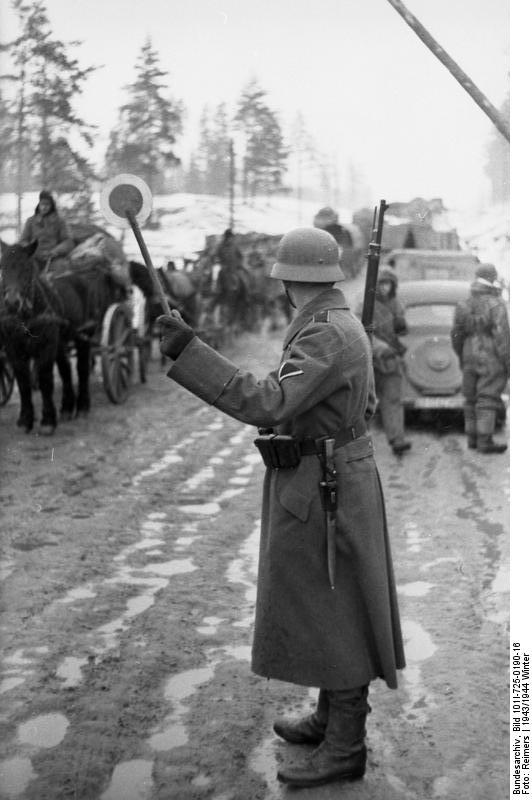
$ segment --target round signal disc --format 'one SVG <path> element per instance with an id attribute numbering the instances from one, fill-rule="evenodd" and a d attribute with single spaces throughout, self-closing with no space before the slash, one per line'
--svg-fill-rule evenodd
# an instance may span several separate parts
<path id="1" fill-rule="evenodd" d="M 126 213 L 130 212 L 135 218 L 138 224 L 142 225 L 148 218 L 152 209 L 152 195 L 145 181 L 139 177 L 132 174 L 123 173 L 108 181 L 101 190 L 100 203 L 102 214 L 109 223 L 120 228 L 128 228 L 130 224 Z"/>

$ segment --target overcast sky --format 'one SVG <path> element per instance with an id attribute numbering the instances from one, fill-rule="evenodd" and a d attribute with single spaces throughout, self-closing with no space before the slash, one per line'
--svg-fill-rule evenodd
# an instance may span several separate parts
<path id="1" fill-rule="evenodd" d="M 284 130 L 289 132 L 297 111 L 301 111 L 319 148 L 330 154 L 340 173 L 346 175 L 349 162 L 362 174 L 372 197 L 406 201 L 417 195 L 442 198 L 451 206 L 469 206 L 487 195 L 487 185 L 483 170 L 486 145 L 494 130 L 493 124 L 385 0 L 154 0 L 46 0 L 53 31 L 58 38 L 83 40 L 78 52 L 82 65 L 99 64 L 103 67 L 89 78 L 79 108 L 83 116 L 98 126 L 98 156 L 103 152 L 110 127 L 116 122 L 118 106 L 125 101 L 123 86 L 133 80 L 135 60 L 148 35 L 159 54 L 175 99 L 182 99 L 189 111 L 184 152 L 190 147 L 202 106 L 226 101 L 232 111 L 243 85 L 254 76 L 267 91 L 270 105 L 280 113 Z M 407 6 L 498 108 L 509 90 L 509 0 L 406 0 Z M 9 39 L 17 30 L 10 2 L 2 0 L 2 40 Z"/>

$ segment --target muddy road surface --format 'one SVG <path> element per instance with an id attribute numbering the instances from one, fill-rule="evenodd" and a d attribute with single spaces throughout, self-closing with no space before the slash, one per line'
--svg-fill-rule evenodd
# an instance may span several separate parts
<path id="1" fill-rule="evenodd" d="M 304 749 L 281 742 L 271 731 L 273 718 L 309 708 L 316 691 L 255 677 L 249 667 L 252 630 L 263 466 L 252 443 L 254 431 L 196 400 L 168 379 L 155 358 L 147 385 L 135 385 L 125 406 L 111 406 L 95 376 L 91 418 L 61 424 L 52 438 L 21 434 L 16 428 L 16 401 L 0 410 L 1 481 L 2 673 L 0 688 L 0 797 L 29 800 L 278 800 L 282 798 L 387 800 L 500 800 L 508 795 L 508 456 L 483 456 L 467 450 L 458 428 L 438 432 L 422 425 L 411 431 L 412 452 L 400 459 L 392 455 L 378 427 L 374 439 L 386 497 L 408 664 L 394 692 L 378 681 L 371 686 L 368 725 L 369 765 L 364 780 L 311 790 L 287 790 L 275 780 L 278 764 L 300 757 Z M 281 334 L 241 338 L 226 353 L 261 374 L 276 366 Z"/>

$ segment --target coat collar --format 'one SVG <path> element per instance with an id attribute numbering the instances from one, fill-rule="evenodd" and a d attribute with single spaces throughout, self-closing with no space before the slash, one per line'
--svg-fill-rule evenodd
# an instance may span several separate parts
<path id="1" fill-rule="evenodd" d="M 500 294 L 500 283 L 497 281 L 493 283 L 477 276 L 471 285 L 471 289 L 472 293 L 481 294 L 490 294 L 496 296 Z"/>
<path id="2" fill-rule="evenodd" d="M 289 343 L 300 331 L 303 327 L 309 323 L 314 315 L 320 311 L 333 308 L 349 310 L 349 306 L 343 293 L 338 289 L 333 287 L 325 290 L 300 309 L 298 313 L 289 326 L 284 339 L 283 346 L 284 350 Z"/>

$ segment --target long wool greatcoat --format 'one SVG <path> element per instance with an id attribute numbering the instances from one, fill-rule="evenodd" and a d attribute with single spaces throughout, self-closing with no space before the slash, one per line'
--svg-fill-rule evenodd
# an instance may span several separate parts
<path id="1" fill-rule="evenodd" d="M 303 685 L 340 690 L 362 685 L 379 676 L 392 688 L 397 686 L 396 670 L 405 666 L 395 585 L 381 487 L 374 459 L 371 437 L 364 433 L 334 451 L 338 485 L 336 587 L 332 590 L 328 581 L 325 515 L 319 493 L 321 467 L 317 455 L 304 455 L 297 469 L 266 470 L 263 493 L 262 518 L 252 668 L 259 675 Z M 194 337 L 171 367 L 167 375 L 199 397 L 237 419 L 259 427 L 272 427 L 279 433 L 316 438 L 359 424 L 374 406 L 370 345 L 361 323 L 353 316 L 341 291 L 328 288 L 302 308 L 289 327 L 284 342 L 280 367 L 261 380 L 241 369 Z"/>

